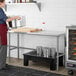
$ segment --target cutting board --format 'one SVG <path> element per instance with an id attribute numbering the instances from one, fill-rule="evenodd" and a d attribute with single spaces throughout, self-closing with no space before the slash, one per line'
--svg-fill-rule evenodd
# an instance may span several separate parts
<path id="1" fill-rule="evenodd" d="M 42 31 L 42 29 L 33 28 L 25 27 L 19 27 L 21 28 L 13 29 L 12 30 L 12 31 L 17 32 L 35 32 Z"/>

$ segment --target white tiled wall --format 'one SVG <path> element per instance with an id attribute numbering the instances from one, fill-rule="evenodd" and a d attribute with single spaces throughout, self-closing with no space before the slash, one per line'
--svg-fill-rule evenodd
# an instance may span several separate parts
<path id="1" fill-rule="evenodd" d="M 15 5 L 13 4 L 8 6 L 8 12 L 9 14 L 20 15 L 24 15 L 26 18 L 26 25 L 28 26 L 41 28 L 49 30 L 56 30 L 60 31 L 58 30 L 63 31 L 65 31 L 65 26 L 68 25 L 74 24 L 75 26 L 76 22 L 76 16 L 75 18 L 76 14 L 76 0 L 35 0 L 35 1 L 41 2 L 41 11 L 38 10 L 37 5 L 32 3 L 26 4 L 21 4 Z M 45 24 L 42 23 L 45 22 Z"/>
<path id="2" fill-rule="evenodd" d="M 41 2 L 41 10 L 40 12 L 36 4 L 20 4 L 16 5 L 12 4 L 13 5 L 8 5 L 8 14 L 13 15 L 24 15 L 26 18 L 26 26 L 30 27 L 34 27 L 41 28 L 46 30 L 61 31 L 65 31 L 65 26 L 68 25 L 72 25 L 70 24 L 76 25 L 76 0 L 34 0 L 40 2 Z M 31 46 L 31 43 L 38 43 L 37 42 L 34 38 L 34 42 L 33 41 L 33 37 L 30 38 L 32 39 L 26 41 L 22 44 L 24 45 L 26 44 L 31 47 L 33 46 L 34 48 L 33 44 Z M 50 42 L 50 38 L 47 38 L 49 39 L 45 42 L 50 43 L 46 46 L 51 46 Z M 26 36 L 25 38 L 26 40 L 28 36 Z M 30 42 L 30 45 L 28 45 L 29 41 Z M 45 40 L 46 37 L 44 37 L 44 39 L 42 39 Z M 42 38 L 40 37 L 39 37 L 40 39 Z M 43 42 L 44 44 L 45 45 L 44 41 Z M 40 45 L 40 43 L 37 44 Z M 12 56 L 14 56 L 13 54 Z M 31 42 L 30 41 L 31 40 Z"/>

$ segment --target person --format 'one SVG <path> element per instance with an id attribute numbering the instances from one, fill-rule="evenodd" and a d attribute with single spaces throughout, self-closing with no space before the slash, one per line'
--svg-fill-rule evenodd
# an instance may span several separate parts
<path id="1" fill-rule="evenodd" d="M 11 21 L 15 19 L 21 20 L 19 19 L 22 19 L 18 16 L 16 16 L 9 18 L 8 18 L 2 8 L 5 6 L 5 0 L 0 0 L 0 69 L 2 69 L 6 67 L 6 63 L 7 49 L 7 30 L 8 32 L 7 24 L 6 23 Z"/>

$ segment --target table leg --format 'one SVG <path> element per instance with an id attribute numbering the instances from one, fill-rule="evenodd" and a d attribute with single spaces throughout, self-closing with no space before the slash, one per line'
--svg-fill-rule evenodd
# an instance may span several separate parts
<path id="1" fill-rule="evenodd" d="M 59 69 L 59 35 L 57 38 L 57 46 L 56 48 L 57 54 L 56 58 L 57 60 L 56 64 L 57 68 L 57 72 Z"/>
<path id="2" fill-rule="evenodd" d="M 17 33 L 17 42 L 18 54 L 18 60 L 19 58 L 19 33 Z"/>
<path id="3" fill-rule="evenodd" d="M 51 59 L 50 62 L 50 70 L 56 70 L 56 59 Z"/>
<path id="4" fill-rule="evenodd" d="M 63 62 L 64 67 L 65 65 L 65 57 L 66 45 L 66 38 L 64 34 L 64 51 Z"/>
<path id="5" fill-rule="evenodd" d="M 29 62 L 29 60 L 27 56 L 24 56 L 24 66 L 28 66 Z"/>
<path id="6" fill-rule="evenodd" d="M 9 57 L 9 62 L 10 60 L 10 36 L 11 38 L 10 33 L 9 31 L 8 35 L 9 45 L 8 45 Z"/>

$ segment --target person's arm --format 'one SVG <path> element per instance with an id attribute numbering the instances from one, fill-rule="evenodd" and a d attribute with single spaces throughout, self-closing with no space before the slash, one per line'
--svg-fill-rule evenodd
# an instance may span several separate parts
<path id="1" fill-rule="evenodd" d="M 15 16 L 13 17 L 8 18 L 7 17 L 6 22 L 9 22 L 16 19 L 20 20 L 22 18 L 18 16 Z"/>

